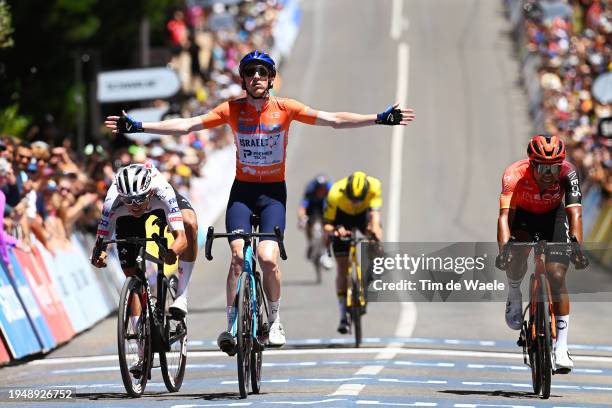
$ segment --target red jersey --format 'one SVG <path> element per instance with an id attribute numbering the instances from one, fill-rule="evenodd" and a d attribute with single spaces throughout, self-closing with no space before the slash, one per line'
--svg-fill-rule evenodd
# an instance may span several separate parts
<path id="1" fill-rule="evenodd" d="M 520 208 L 528 212 L 542 214 L 556 209 L 565 197 L 565 207 L 581 206 L 581 193 L 578 175 L 574 165 L 566 161 L 562 161 L 559 181 L 543 191 L 538 187 L 533 175 L 528 158 L 516 162 L 507 167 L 502 178 L 502 191 L 500 197 L 500 209 L 509 208 L 513 209 Z"/>
<path id="2" fill-rule="evenodd" d="M 249 182 L 277 182 L 285 180 L 285 165 L 289 126 L 292 120 L 314 125 L 318 112 L 292 99 L 288 99 L 270 96 L 260 112 L 247 102 L 246 98 L 225 102 L 221 104 L 201 118 L 203 126 L 207 128 L 217 127 L 223 124 L 229 124 L 233 132 L 236 149 L 236 179 Z"/>

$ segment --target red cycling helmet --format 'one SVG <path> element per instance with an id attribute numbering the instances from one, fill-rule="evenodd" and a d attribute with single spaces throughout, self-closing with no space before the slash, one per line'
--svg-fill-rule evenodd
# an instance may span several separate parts
<path id="1" fill-rule="evenodd" d="M 527 153 L 530 160 L 537 163 L 552 164 L 564 162 L 566 154 L 565 144 L 556 136 L 538 134 L 538 135 L 533 136 L 528 145 L 527 149 Z"/>

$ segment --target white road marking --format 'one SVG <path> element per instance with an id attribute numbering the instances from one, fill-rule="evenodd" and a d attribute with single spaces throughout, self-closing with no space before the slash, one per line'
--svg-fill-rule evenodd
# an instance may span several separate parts
<path id="1" fill-rule="evenodd" d="M 383 365 L 373 365 L 369 366 L 365 366 L 358 370 L 358 371 L 354 374 L 358 376 L 361 375 L 369 375 L 373 376 L 378 374 L 384 367 Z"/>
<path id="2" fill-rule="evenodd" d="M 226 407 L 245 406 L 249 406 L 253 404 L 249 402 L 232 402 L 230 403 L 221 403 L 199 404 L 182 404 L 172 405 L 171 408 L 185 408 L 206 407 Z"/>
<path id="3" fill-rule="evenodd" d="M 381 378 L 377 380 L 380 382 L 405 383 L 418 384 L 447 384 L 448 382 L 444 380 L 403 380 L 391 378 Z"/>
<path id="4" fill-rule="evenodd" d="M 390 37 L 394 40 L 398 40 L 401 36 L 402 30 L 404 23 L 402 16 L 402 10 L 403 0 L 393 0 L 392 9 L 391 21 L 390 28 Z"/>
<path id="5" fill-rule="evenodd" d="M 397 403 L 385 402 L 366 400 L 360 400 L 356 401 L 356 405 L 372 405 L 395 406 L 399 406 L 422 407 L 435 407 L 439 404 L 435 403 L 420 402 L 408 403 Z"/>
<path id="6" fill-rule="evenodd" d="M 429 367 L 455 367 L 455 363 L 444 363 L 440 362 L 436 363 L 426 363 L 407 361 L 394 361 L 395 366 L 396 365 L 416 366 Z"/>
<path id="7" fill-rule="evenodd" d="M 365 384 L 343 384 L 333 393 L 328 396 L 357 396 L 365 386 Z"/>
<path id="8" fill-rule="evenodd" d="M 326 400 L 310 401 L 267 401 L 266 404 L 273 404 L 294 405 L 312 405 L 329 403 L 331 402 L 346 401 L 346 399 L 324 399 Z"/>
<path id="9" fill-rule="evenodd" d="M 460 403 L 453 406 L 456 408 L 467 408 L 488 407 L 503 407 L 522 408 L 535 408 L 534 406 L 514 405 L 492 404 L 464 404 Z"/>
<path id="10" fill-rule="evenodd" d="M 512 359 L 523 360 L 522 352 L 498 352 L 443 349 L 413 348 L 391 348 L 373 347 L 372 348 L 346 349 L 338 348 L 270 350 L 265 350 L 265 355 L 270 356 L 299 355 L 343 355 L 364 354 L 393 353 L 401 355 L 434 356 L 453 357 L 467 357 L 491 359 Z M 69 364 L 87 364 L 114 361 L 118 360 L 117 355 L 100 355 L 102 356 L 48 358 L 41 360 L 37 360 L 27 363 L 26 366 L 56 365 Z M 190 359 L 197 358 L 204 358 L 227 357 L 225 353 L 218 351 L 192 351 L 187 354 Z M 573 361 L 587 362 L 612 363 L 612 357 L 602 356 L 582 356 L 572 355 Z"/>

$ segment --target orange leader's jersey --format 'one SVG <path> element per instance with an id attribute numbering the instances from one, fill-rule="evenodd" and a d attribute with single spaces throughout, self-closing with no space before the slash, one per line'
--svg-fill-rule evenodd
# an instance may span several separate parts
<path id="1" fill-rule="evenodd" d="M 236 179 L 241 181 L 254 182 L 277 182 L 285 180 L 285 172 L 286 150 L 288 139 L 289 124 L 294 120 L 308 124 L 315 124 L 318 112 L 295 100 L 270 96 L 260 112 L 244 98 L 222 103 L 213 110 L 202 116 L 202 123 L 205 128 L 217 127 L 223 124 L 229 124 L 233 132 L 236 149 Z"/>

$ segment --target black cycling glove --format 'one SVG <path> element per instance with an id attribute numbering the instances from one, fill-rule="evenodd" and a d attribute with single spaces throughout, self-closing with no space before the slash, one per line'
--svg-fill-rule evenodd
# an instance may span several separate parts
<path id="1" fill-rule="evenodd" d="M 121 133 L 128 133 L 145 132 L 141 122 L 137 121 L 129 115 L 122 115 L 117 122 L 117 131 Z"/>
<path id="2" fill-rule="evenodd" d="M 402 114 L 400 108 L 395 108 L 391 104 L 384 112 L 377 114 L 377 118 L 375 122 L 376 124 L 391 125 L 399 125 L 402 119 Z"/>

